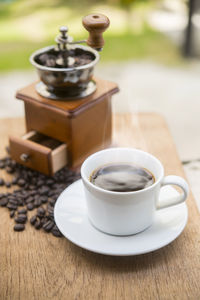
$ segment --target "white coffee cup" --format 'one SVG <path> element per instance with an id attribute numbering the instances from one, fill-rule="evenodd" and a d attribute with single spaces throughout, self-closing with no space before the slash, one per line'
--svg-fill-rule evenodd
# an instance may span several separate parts
<path id="1" fill-rule="evenodd" d="M 111 148 L 94 153 L 85 160 L 81 168 L 81 175 L 84 187 L 86 198 L 89 219 L 95 228 L 106 233 L 114 235 L 129 235 L 138 233 L 148 228 L 153 222 L 156 210 L 176 205 L 185 201 L 188 195 L 189 190 L 188 185 L 184 179 L 178 176 L 172 175 L 164 177 L 164 170 L 160 161 L 152 155 L 143 151 L 131 148 Z M 116 192 L 105 190 L 97 186 L 90 182 L 90 176 L 94 170 L 102 166 L 111 163 L 124 163 L 135 164 L 147 169 L 155 176 L 155 182 L 150 186 L 141 190 L 130 192 Z M 175 197 L 167 199 L 161 203 L 159 201 L 159 197 L 160 189 L 165 185 L 178 185 L 182 190 L 184 192 Z"/>

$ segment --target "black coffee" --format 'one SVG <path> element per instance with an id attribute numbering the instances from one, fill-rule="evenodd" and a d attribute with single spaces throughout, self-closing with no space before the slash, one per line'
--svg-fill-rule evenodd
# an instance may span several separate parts
<path id="1" fill-rule="evenodd" d="M 90 177 L 90 181 L 95 185 L 103 189 L 111 191 L 122 192 L 129 192 L 141 190 L 152 185 L 156 181 L 152 173 L 146 169 L 136 165 L 126 164 L 120 163 L 122 164 L 113 164 L 105 165 L 94 170 Z"/>

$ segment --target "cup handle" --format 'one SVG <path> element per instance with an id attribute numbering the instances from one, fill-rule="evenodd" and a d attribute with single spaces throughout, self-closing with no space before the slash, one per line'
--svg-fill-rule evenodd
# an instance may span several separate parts
<path id="1" fill-rule="evenodd" d="M 180 194 L 171 198 L 168 198 L 162 201 L 162 203 L 160 203 L 159 200 L 156 208 L 159 209 L 161 209 L 176 205 L 181 203 L 185 201 L 189 193 L 189 187 L 186 181 L 181 177 L 173 175 L 169 175 L 169 176 L 164 177 L 161 183 L 161 188 L 166 185 L 176 185 L 182 189 L 183 193 Z"/>

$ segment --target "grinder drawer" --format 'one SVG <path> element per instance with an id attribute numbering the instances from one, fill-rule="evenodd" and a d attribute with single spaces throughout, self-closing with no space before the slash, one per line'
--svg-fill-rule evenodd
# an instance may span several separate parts
<path id="1" fill-rule="evenodd" d="M 60 142 L 54 139 L 48 137 L 35 131 L 31 131 L 21 137 L 13 137 L 13 136 L 9 138 L 10 146 L 10 153 L 12 158 L 19 163 L 33 169 L 43 173 L 47 175 L 52 175 L 67 164 L 67 145 Z"/>

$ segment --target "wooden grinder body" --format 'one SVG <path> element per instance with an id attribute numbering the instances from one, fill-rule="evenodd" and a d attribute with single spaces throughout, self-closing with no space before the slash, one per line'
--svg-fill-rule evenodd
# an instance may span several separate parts
<path id="1" fill-rule="evenodd" d="M 54 101 L 40 96 L 35 90 L 35 83 L 20 90 L 17 94 L 17 98 L 24 101 L 25 107 L 25 116 L 27 133 L 23 138 L 10 137 L 11 156 L 18 162 L 24 165 L 48 175 L 52 175 L 61 168 L 67 165 L 72 168 L 79 167 L 87 156 L 96 151 L 104 148 L 111 143 L 112 127 L 111 96 L 118 91 L 117 84 L 96 78 L 97 90 L 91 95 L 85 98 L 81 99 L 61 101 Z M 22 160 L 24 153 L 29 158 L 26 160 Z M 44 136 L 46 142 L 42 141 Z M 53 141 L 49 142 L 50 137 Z"/>

